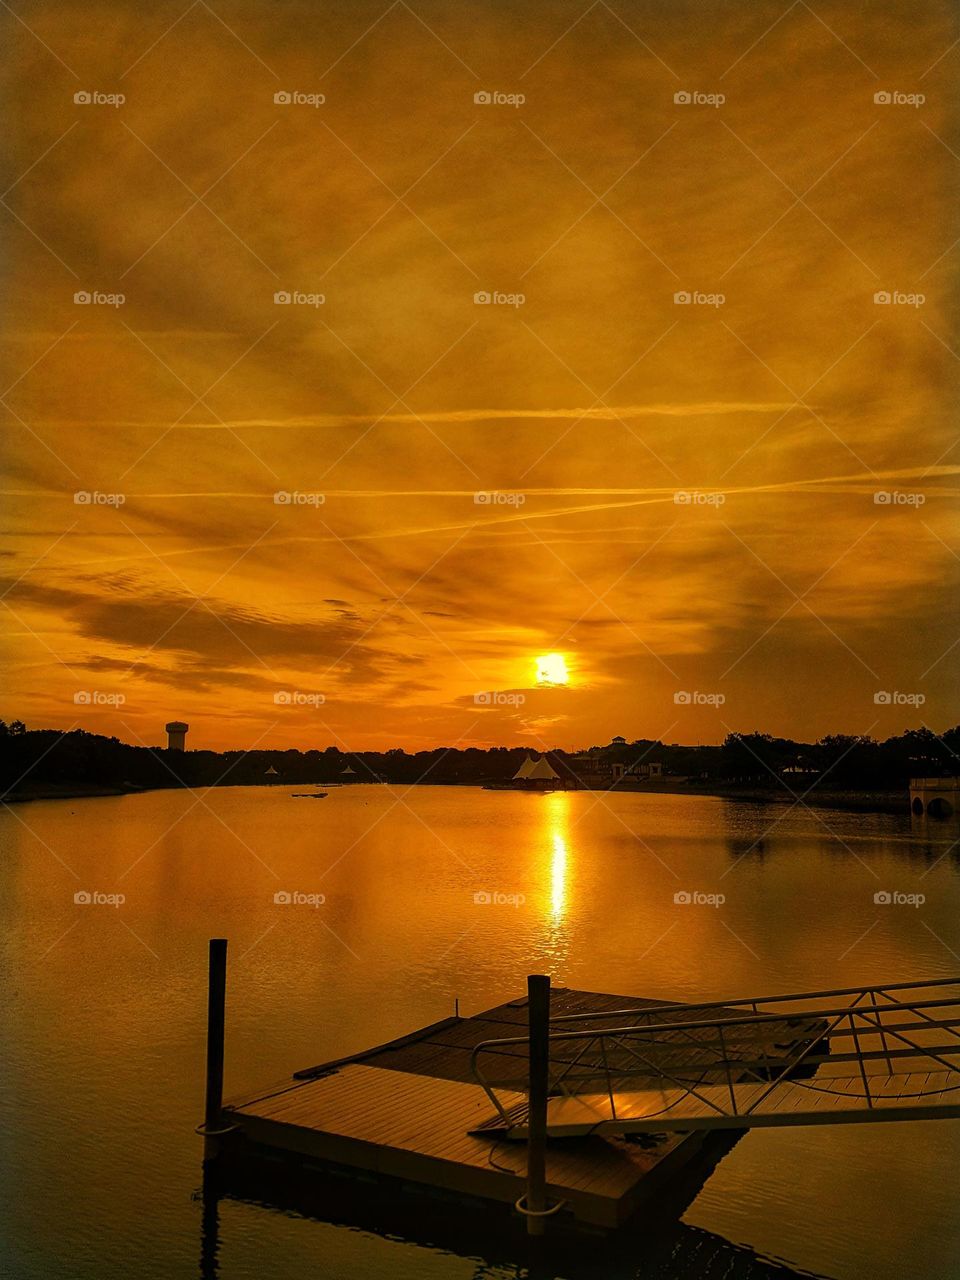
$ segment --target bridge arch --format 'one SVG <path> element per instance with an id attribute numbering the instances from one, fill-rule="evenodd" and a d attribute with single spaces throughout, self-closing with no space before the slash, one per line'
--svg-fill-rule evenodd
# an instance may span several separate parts
<path id="1" fill-rule="evenodd" d="M 948 818 L 953 815 L 954 809 L 950 802 L 942 796 L 937 796 L 930 801 L 927 807 L 927 815 L 937 818 Z"/>

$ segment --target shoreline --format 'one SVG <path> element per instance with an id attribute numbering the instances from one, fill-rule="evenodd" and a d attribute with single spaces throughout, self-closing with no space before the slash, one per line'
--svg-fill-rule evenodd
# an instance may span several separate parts
<path id="1" fill-rule="evenodd" d="M 26 789 L 14 791 L 2 797 L 2 803 L 6 805 L 43 800 L 73 800 L 89 798 L 115 797 L 141 794 L 159 788 L 121 787 L 110 787 L 100 784 L 85 785 L 73 783 L 59 787 L 55 784 L 47 784 L 34 790 Z"/>
<path id="2" fill-rule="evenodd" d="M 779 790 L 676 782 L 668 782 L 662 784 L 648 785 L 613 786 L 599 790 L 620 791 L 631 794 L 671 794 L 705 796 L 762 804 L 792 805 L 869 812 L 910 815 L 909 794 L 906 789 L 869 791 L 860 789 L 847 791 L 814 789 L 807 792 L 800 788 L 794 793 L 784 788 Z"/>
<path id="3" fill-rule="evenodd" d="M 824 808 L 856 812 L 870 812 L 910 816 L 909 801 L 907 791 L 817 791 L 792 793 L 784 789 L 778 790 L 665 781 L 657 784 L 614 785 L 606 788 L 575 788 L 581 790 L 627 794 L 707 796 L 749 803 Z M 71 784 L 51 784 L 19 790 L 3 797 L 1 803 L 8 805 L 43 800 L 73 800 L 116 797 L 144 794 L 150 791 L 190 789 L 185 787 L 154 788 L 146 787 Z M 424 785 L 483 787 L 483 782 Z M 262 783 L 230 783 L 229 786 L 263 787 Z M 301 786 L 305 784 L 291 782 L 280 786 Z M 513 791 L 517 789 L 506 786 L 495 790 Z M 358 783 L 350 785 L 375 785 Z"/>

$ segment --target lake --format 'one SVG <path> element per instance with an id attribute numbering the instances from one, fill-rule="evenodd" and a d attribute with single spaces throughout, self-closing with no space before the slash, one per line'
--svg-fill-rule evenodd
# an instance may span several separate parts
<path id="1" fill-rule="evenodd" d="M 460 1010 L 468 1015 L 523 993 L 527 972 L 548 972 L 556 985 L 668 999 L 700 1000 L 948 976 L 960 972 L 960 886 L 955 828 L 890 816 L 739 803 L 712 797 L 575 792 L 542 795 L 460 788 L 356 786 L 333 789 L 325 800 L 293 799 L 289 788 L 226 788 L 20 804 L 1 812 L 5 1083 L 0 1095 L 0 1129 L 6 1165 L 0 1223 L 7 1274 L 31 1280 L 196 1276 L 200 1249 L 200 1140 L 192 1132 L 202 1116 L 207 938 L 229 938 L 226 1096 L 408 1032 Z M 953 1280 L 960 1243 L 954 1191 L 960 1169 L 960 1122 L 752 1131 L 726 1156 L 683 1216 L 683 1231 L 708 1232 L 796 1269 L 832 1278 Z M 368 1280 L 520 1275 L 509 1261 L 419 1245 L 252 1204 L 226 1201 L 221 1205 L 219 1275 L 225 1279 L 319 1275 Z M 920 905 L 877 905 L 879 891 L 923 896 Z"/>

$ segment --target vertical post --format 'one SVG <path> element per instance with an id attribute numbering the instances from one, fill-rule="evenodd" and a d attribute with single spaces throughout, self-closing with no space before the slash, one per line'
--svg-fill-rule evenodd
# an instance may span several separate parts
<path id="1" fill-rule="evenodd" d="M 737 1115 L 737 1103 L 732 1078 L 729 1058 L 726 1050 L 722 1025 L 718 1025 L 719 1042 L 721 1059 L 725 1068 L 727 1085 L 732 1108 L 733 1115 Z"/>
<path id="2" fill-rule="evenodd" d="M 872 1109 L 873 1104 L 870 1092 L 869 1085 L 861 1050 L 859 1036 L 854 1021 L 853 1013 L 851 1012 L 849 1016 L 849 1022 L 854 1043 L 854 1047 L 858 1058 L 858 1062 L 866 1099 L 867 1107 Z"/>
<path id="3" fill-rule="evenodd" d="M 223 1091 L 226 965 L 227 939 L 215 938 L 209 941 L 208 1003 L 206 1073 L 206 1089 L 204 1129 L 208 1135 L 220 1127 Z M 216 1157 L 218 1145 L 215 1136 L 205 1136 L 204 1161 L 208 1161 Z"/>
<path id="4" fill-rule="evenodd" d="M 213 1164 L 205 1164 L 203 1171 L 202 1194 L 202 1207 L 200 1237 L 200 1257 L 199 1274 L 200 1280 L 220 1280 L 218 1260 L 220 1240 L 219 1197 L 218 1185 L 219 1177 Z"/>
<path id="5" fill-rule="evenodd" d="M 529 1076 L 527 1093 L 529 1098 L 526 1209 L 533 1215 L 527 1217 L 528 1234 L 532 1236 L 544 1235 L 545 1219 L 541 1216 L 546 1210 L 546 1136 L 549 1057 L 550 976 L 531 974 L 528 978 Z"/>

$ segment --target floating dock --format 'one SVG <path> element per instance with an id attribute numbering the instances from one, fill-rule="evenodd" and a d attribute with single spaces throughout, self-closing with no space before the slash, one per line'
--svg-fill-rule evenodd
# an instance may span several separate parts
<path id="1" fill-rule="evenodd" d="M 509 1042 L 486 1050 L 496 1063 L 497 1100 L 508 1110 L 527 1108 L 533 1073 L 527 1029 L 533 1023 L 527 997 L 520 997 L 470 1017 L 452 1017 L 356 1055 L 306 1068 L 270 1087 L 208 1107 L 209 1154 L 219 1162 L 262 1160 L 308 1170 L 322 1168 L 366 1181 L 385 1179 L 404 1192 L 446 1196 L 529 1213 L 530 1143 L 510 1141 L 494 1129 L 498 1115 L 474 1071 L 475 1050 L 489 1042 Z M 699 1132 L 647 1133 L 639 1134 L 591 1134 L 559 1140 L 541 1137 L 540 1148 L 543 1166 L 539 1215 L 608 1230 L 625 1225 L 645 1202 L 666 1188 L 718 1136 Z M 583 1032 L 611 1026 L 610 1015 L 657 1010 L 653 1022 L 669 1017 L 667 1037 L 681 1047 L 689 1040 L 683 1023 L 696 1020 L 703 1006 L 668 1005 L 649 999 L 547 986 L 550 1022 L 571 1017 Z M 751 1041 L 751 1054 L 776 1069 L 820 1042 L 825 1025 L 803 1017 L 773 1018 Z"/>
<path id="2" fill-rule="evenodd" d="M 357 1205 L 393 1204 L 412 1219 L 416 1201 L 446 1200 L 448 1217 L 459 1205 L 497 1230 L 523 1220 L 531 1237 L 566 1229 L 611 1231 L 621 1227 L 654 1198 L 671 1209 L 747 1129 L 755 1126 L 960 1119 L 960 976 L 691 1004 L 554 987 L 546 975 L 528 976 L 527 994 L 470 1017 L 453 1016 L 379 1046 L 299 1070 L 276 1084 L 224 1102 L 222 1094 L 227 941 L 210 942 L 206 1104 L 203 1124 L 205 1184 L 260 1181 L 266 1201 L 283 1184 L 300 1194 L 336 1181 Z"/>

